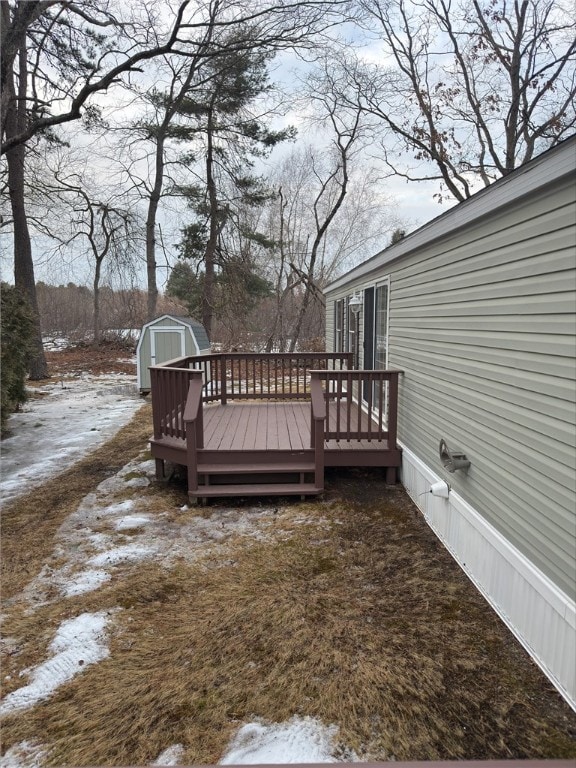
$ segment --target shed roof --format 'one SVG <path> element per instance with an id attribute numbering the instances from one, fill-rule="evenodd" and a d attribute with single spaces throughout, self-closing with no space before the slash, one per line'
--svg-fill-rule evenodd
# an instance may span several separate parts
<path id="1" fill-rule="evenodd" d="M 508 204 L 556 182 L 576 172 L 576 134 L 486 187 L 477 192 L 469 198 L 433 219 L 395 244 L 377 253 L 332 282 L 324 290 L 325 294 L 340 288 L 351 280 L 370 274 L 381 267 L 406 255 L 416 249 L 465 227 L 478 220 L 491 215 L 495 211 Z"/>
<path id="2" fill-rule="evenodd" d="M 188 326 L 192 329 L 195 338 L 199 349 L 210 349 L 210 341 L 203 325 L 198 321 L 191 317 L 165 313 L 157 317 L 146 326 L 148 326 L 159 320 L 166 318 L 170 318 Z"/>

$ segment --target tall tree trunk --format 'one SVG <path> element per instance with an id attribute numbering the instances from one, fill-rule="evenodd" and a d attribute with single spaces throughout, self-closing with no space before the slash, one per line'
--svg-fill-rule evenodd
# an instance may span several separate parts
<path id="1" fill-rule="evenodd" d="M 280 224 L 279 239 L 280 261 L 278 268 L 278 277 L 275 290 L 275 296 L 276 312 L 265 347 L 265 353 L 271 353 L 277 341 L 279 347 L 278 351 L 284 352 L 284 303 L 287 296 L 291 289 L 290 284 L 290 278 L 288 277 L 286 286 L 282 289 L 282 283 L 284 276 L 285 268 L 284 233 L 284 213 L 286 205 L 283 195 L 282 187 L 280 187 L 278 192 L 279 204 L 279 216 Z"/>
<path id="2" fill-rule="evenodd" d="M 215 267 L 218 236 L 218 203 L 216 185 L 214 174 L 214 159 L 212 110 L 210 110 L 208 118 L 207 131 L 206 172 L 209 205 L 209 235 L 204 257 L 205 275 L 204 289 L 201 302 L 202 322 L 210 339 L 211 337 L 214 301 L 215 273 Z"/>
<path id="3" fill-rule="evenodd" d="M 355 130 L 350 136 L 339 135 L 337 141 L 340 158 L 339 166 L 331 174 L 328 180 L 324 182 L 314 204 L 314 212 L 317 230 L 312 247 L 310 259 L 305 277 L 305 290 L 302 302 L 292 334 L 289 351 L 294 352 L 300 336 L 304 319 L 313 297 L 318 298 L 319 292 L 315 280 L 315 267 L 319 249 L 328 229 L 341 206 L 347 193 L 349 179 L 348 162 L 348 153 L 355 139 Z M 337 171 L 341 171 L 342 176 L 339 182 L 340 189 L 337 197 L 321 224 L 318 213 L 318 207 L 321 199 L 327 189 L 330 180 L 336 178 Z"/>
<path id="4" fill-rule="evenodd" d="M 29 375 L 32 380 L 48 378 L 48 369 L 43 347 L 33 264 L 31 243 L 25 205 L 25 145 L 16 145 L 7 152 L 9 194 L 14 224 L 14 271 L 15 285 L 27 299 L 33 314 L 34 324 L 33 350 L 28 365 Z M 5 126 L 7 139 L 19 134 L 26 127 L 26 100 L 27 78 L 26 45 L 25 34 L 23 32 L 19 52 L 19 81 L 18 94 L 16 96 L 13 71 L 9 71 L 7 78 L 8 101 Z"/>
<path id="5" fill-rule="evenodd" d="M 158 295 L 156 253 L 156 218 L 163 185 L 164 171 L 164 135 L 162 132 L 158 137 L 156 147 L 155 177 L 149 200 L 146 224 L 146 258 L 147 280 L 147 321 L 155 319 Z"/>
<path id="6" fill-rule="evenodd" d="M 96 261 L 93 283 L 93 310 L 94 314 L 93 319 L 93 329 L 94 343 L 99 345 L 101 332 L 100 323 L 100 283 L 102 259 L 97 258 Z"/>

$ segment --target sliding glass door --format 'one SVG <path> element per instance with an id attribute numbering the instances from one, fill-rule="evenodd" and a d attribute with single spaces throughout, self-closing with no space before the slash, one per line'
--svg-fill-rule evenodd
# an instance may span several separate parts
<path id="1" fill-rule="evenodd" d="M 388 317 L 389 295 L 389 280 L 364 290 L 364 355 L 363 368 L 369 370 L 386 370 L 388 366 Z M 374 402 L 374 392 L 371 397 L 366 384 L 364 384 L 363 400 L 369 403 Z"/>

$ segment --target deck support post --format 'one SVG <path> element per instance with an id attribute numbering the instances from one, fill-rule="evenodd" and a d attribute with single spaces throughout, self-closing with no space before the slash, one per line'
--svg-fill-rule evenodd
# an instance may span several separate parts
<path id="1" fill-rule="evenodd" d="M 324 458 L 324 420 L 318 419 L 315 422 L 315 432 L 316 434 L 314 450 L 315 478 L 315 487 L 318 489 L 324 489 L 324 475 L 325 471 Z"/>
<path id="2" fill-rule="evenodd" d="M 202 401 L 202 378 L 200 374 L 193 376 L 190 381 L 184 415 L 186 442 L 186 453 L 188 488 L 189 495 L 198 490 L 198 449 L 203 447 L 203 424 Z"/>
<path id="3" fill-rule="evenodd" d="M 227 381 L 226 374 L 227 364 L 227 360 L 225 355 L 220 355 L 220 398 L 221 404 L 225 405 L 227 402 Z"/>
<path id="4" fill-rule="evenodd" d="M 155 458 L 155 464 L 156 480 L 162 480 L 165 478 L 164 465 L 164 459 Z"/>
<path id="5" fill-rule="evenodd" d="M 319 375 L 315 371 L 311 371 L 311 446 L 314 450 L 315 480 L 315 487 L 318 489 L 324 489 L 324 478 L 325 464 L 324 453 L 326 410 L 326 404 L 321 382 Z"/>
<path id="6" fill-rule="evenodd" d="M 197 451 L 196 438 L 196 431 L 192 423 L 190 431 L 190 434 L 187 434 L 187 469 L 188 491 L 189 494 L 198 489 Z"/>

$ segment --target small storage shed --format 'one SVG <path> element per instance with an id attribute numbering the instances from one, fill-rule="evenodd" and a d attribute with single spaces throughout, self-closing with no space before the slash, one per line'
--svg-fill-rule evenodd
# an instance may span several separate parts
<path id="1" fill-rule="evenodd" d="M 141 393 L 146 393 L 150 391 L 150 376 L 149 367 L 159 364 L 178 357 L 201 355 L 207 355 L 211 353 L 210 343 L 205 328 L 197 321 L 189 317 L 164 314 L 145 324 L 142 328 L 137 347 L 137 374 L 138 386 Z"/>

